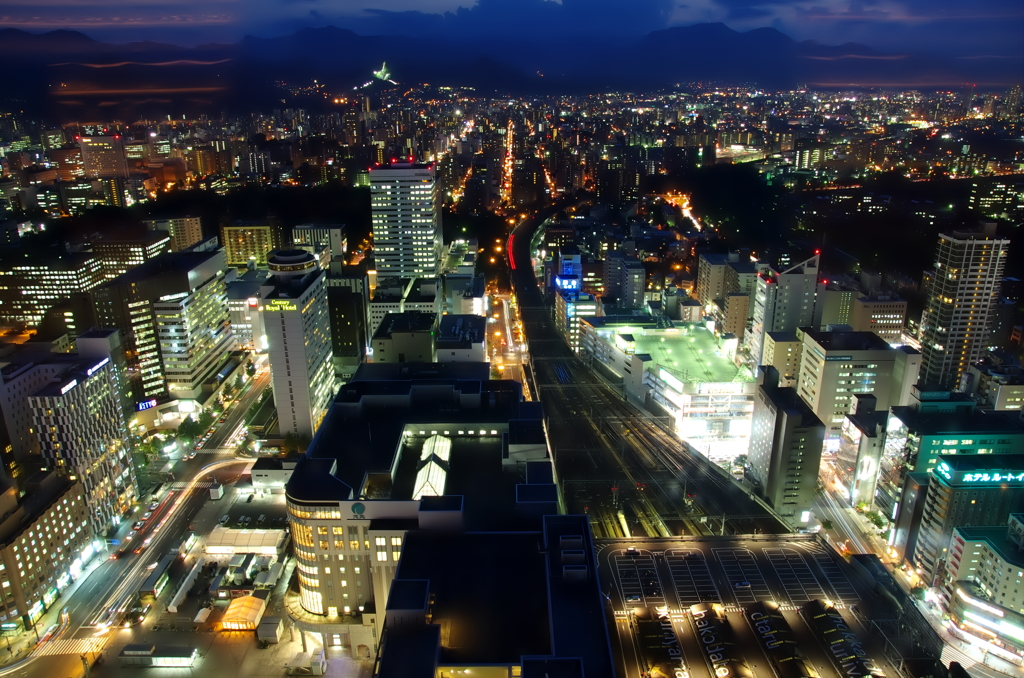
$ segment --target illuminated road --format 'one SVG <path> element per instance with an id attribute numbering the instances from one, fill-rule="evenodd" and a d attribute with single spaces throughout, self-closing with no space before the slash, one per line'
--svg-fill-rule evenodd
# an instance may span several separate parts
<path id="1" fill-rule="evenodd" d="M 217 475 L 221 481 L 231 480 L 225 472 L 232 467 L 251 463 L 250 459 L 231 458 L 206 464 L 189 478 L 184 489 L 175 491 L 162 508 L 163 512 L 154 516 L 151 531 L 143 532 L 128 544 L 152 535 L 152 540 L 146 551 L 139 555 L 128 552 L 119 559 L 112 559 L 100 564 L 67 600 L 61 601 L 68 611 L 68 622 L 65 630 L 39 646 L 32 654 L 17 664 L 0 669 L 0 676 L 64 676 L 68 666 L 76 667 L 76 671 L 84 670 L 78 655 L 87 654 L 92 661 L 107 643 L 108 631 L 97 626 L 105 611 L 112 610 L 112 616 L 130 605 L 149 572 L 149 566 L 177 545 L 183 537 L 191 520 L 208 499 L 208 476 Z M 69 654 L 75 661 L 68 665 Z"/>

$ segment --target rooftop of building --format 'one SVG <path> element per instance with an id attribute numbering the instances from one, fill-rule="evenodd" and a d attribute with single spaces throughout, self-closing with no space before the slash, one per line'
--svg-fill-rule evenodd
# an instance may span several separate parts
<path id="1" fill-rule="evenodd" d="M 450 440 L 450 448 L 440 455 L 444 494 L 464 497 L 464 521 L 468 528 L 502 529 L 521 524 L 521 518 L 515 509 L 515 492 L 519 477 L 503 471 L 504 431 L 513 421 L 538 415 L 535 408 L 522 407 L 520 387 L 515 382 L 488 380 L 486 363 L 427 364 L 439 369 L 427 370 L 417 365 L 374 364 L 365 366 L 384 369 L 358 370 L 354 380 L 342 387 L 303 459 L 299 459 L 286 489 L 291 500 L 314 503 L 356 498 L 407 501 L 415 498 L 423 464 L 438 461 L 424 453 L 434 434 Z M 450 375 L 471 376 L 476 371 L 478 378 L 458 379 Z M 378 380 L 366 380 L 369 375 L 378 375 Z"/>
<path id="2" fill-rule="evenodd" d="M 620 335 L 632 335 L 633 353 L 646 354 L 659 366 L 664 368 L 684 383 L 702 383 L 753 382 L 754 378 L 748 369 L 737 367 L 722 350 L 721 341 L 710 331 L 698 324 L 675 326 L 665 318 L 626 316 L 582 317 L 608 344 L 615 345 Z"/>
<path id="3" fill-rule="evenodd" d="M 0 496 L 3 496 L 4 515 L 0 517 L 0 544 L 6 544 L 26 527 L 36 521 L 62 496 L 73 486 L 74 482 L 52 472 L 39 471 L 22 482 L 25 494 L 18 496 L 17 491 L 0 478 Z"/>
<path id="4" fill-rule="evenodd" d="M 939 412 L 921 412 L 908 406 L 893 406 L 890 411 L 909 429 L 919 435 L 937 435 L 968 434 L 973 435 L 998 434 L 1024 437 L 1024 428 L 1019 421 L 1002 413 L 978 410 L 958 410 L 954 412 L 943 411 Z"/>
<path id="5" fill-rule="evenodd" d="M 889 344 L 873 332 L 863 331 L 821 331 L 810 327 L 800 328 L 803 335 L 815 342 L 825 351 L 891 350 Z"/>
<path id="6" fill-rule="evenodd" d="M 168 231 L 141 229 L 137 230 L 125 229 L 104 233 L 98 233 L 90 236 L 92 245 L 122 245 L 127 244 L 131 245 L 154 244 L 171 239 Z"/>
<path id="7" fill-rule="evenodd" d="M 487 319 L 481 316 L 466 314 L 449 314 L 441 317 L 437 337 L 437 347 L 450 347 L 455 345 L 466 346 L 484 341 L 487 329 Z"/>
<path id="8" fill-rule="evenodd" d="M 267 284 L 270 273 L 264 269 L 247 269 L 244 273 L 226 282 L 226 289 L 228 300 L 242 300 L 255 297 L 259 294 L 260 288 Z M 236 269 L 229 269 L 229 276 L 231 271 L 237 270 Z"/>
<path id="9" fill-rule="evenodd" d="M 50 382 L 34 393 L 29 397 L 57 397 L 62 396 L 72 391 L 76 385 L 86 382 L 101 366 L 108 362 L 110 358 L 94 359 L 83 358 L 76 354 L 67 354 L 77 359 L 68 363 L 67 367 L 62 370 L 60 374 L 51 378 Z"/>
<path id="10" fill-rule="evenodd" d="M 802 427 L 825 426 L 807 404 L 798 394 L 797 389 L 792 387 L 779 387 L 766 383 L 761 387 L 776 406 L 791 416 L 798 415 L 802 417 Z"/>
<path id="11" fill-rule="evenodd" d="M 768 332 L 767 334 L 774 342 L 778 343 L 797 342 L 799 340 L 795 332 Z"/>
<path id="12" fill-rule="evenodd" d="M 1024 454 L 951 454 L 938 456 L 938 466 L 945 464 L 953 473 L 985 471 L 1000 471 L 1007 470 L 1024 472 Z"/>
<path id="13" fill-rule="evenodd" d="M 285 300 L 292 299 L 299 299 L 325 275 L 322 269 L 317 267 L 304 274 L 286 277 L 282 276 L 271 276 L 265 285 L 269 288 L 263 292 L 263 300 L 267 302 L 277 299 Z"/>
<path id="14" fill-rule="evenodd" d="M 382 320 L 373 336 L 373 339 L 388 339 L 395 333 L 417 333 L 434 332 L 436 328 L 437 318 L 435 313 L 413 311 L 408 311 L 400 313 L 387 313 Z"/>
<path id="15" fill-rule="evenodd" d="M 955 533 L 959 533 L 960 537 L 966 541 L 978 541 L 983 542 L 1005 561 L 1016 567 L 1024 569 L 1024 550 L 1015 542 L 1009 539 L 1009 527 L 1005 526 L 960 526 L 954 528 Z"/>
<path id="16" fill-rule="evenodd" d="M 217 249 L 213 251 L 191 251 L 171 252 L 162 254 L 130 269 L 125 273 L 103 285 L 130 284 L 146 280 L 170 273 L 186 273 L 204 264 L 215 257 L 224 257 L 223 253 Z"/>
<path id="17" fill-rule="evenodd" d="M 411 610 L 422 604 L 420 597 L 429 591 L 433 624 L 447 629 L 440 643 L 440 663 L 469 665 L 492 664 L 518 664 L 522 656 L 555 654 L 551 634 L 543 536 L 540 532 L 510 533 L 446 533 L 414 531 L 407 534 L 391 594 L 398 591 Z M 389 598 L 388 607 L 392 610 L 393 604 Z M 437 554 L 450 554 L 441 559 Z"/>
<path id="18" fill-rule="evenodd" d="M 379 164 L 370 168 L 370 173 L 391 170 L 429 169 L 433 169 L 433 164 L 391 161 L 393 162 L 386 164 Z"/>

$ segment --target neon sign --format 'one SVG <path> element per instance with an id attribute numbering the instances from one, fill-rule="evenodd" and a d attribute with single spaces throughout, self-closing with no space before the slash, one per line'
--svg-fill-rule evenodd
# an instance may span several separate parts
<path id="1" fill-rule="evenodd" d="M 108 356 L 108 358 L 104 358 L 101 362 L 87 370 L 87 376 L 91 376 L 98 370 L 108 363 L 109 363 L 110 359 Z"/>
<path id="2" fill-rule="evenodd" d="M 77 386 L 77 380 L 73 379 L 67 384 L 61 388 L 60 394 L 63 395 L 65 394 L 76 386 Z"/>
<path id="3" fill-rule="evenodd" d="M 265 308 L 269 311 L 297 311 L 298 307 L 294 302 L 289 300 L 275 299 L 266 303 Z"/>
<path id="4" fill-rule="evenodd" d="M 157 403 L 156 399 L 151 399 L 145 401 L 139 402 L 136 407 L 138 411 L 142 411 L 150 409 L 156 407 Z"/>
<path id="5" fill-rule="evenodd" d="M 1016 474 L 1010 473 L 982 473 L 965 473 L 961 478 L 961 482 L 1024 482 L 1024 472 Z"/>

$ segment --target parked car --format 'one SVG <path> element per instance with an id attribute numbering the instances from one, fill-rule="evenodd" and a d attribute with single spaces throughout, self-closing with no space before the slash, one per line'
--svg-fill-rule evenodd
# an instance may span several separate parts
<path id="1" fill-rule="evenodd" d="M 230 516 L 226 514 L 221 517 L 220 522 L 221 526 L 225 524 L 229 521 L 230 517 Z"/>
<path id="2" fill-rule="evenodd" d="M 740 581 L 742 582 L 738 582 L 734 585 L 736 589 L 742 589 L 751 588 L 751 586 L 750 582 L 744 581 Z"/>
<path id="3" fill-rule="evenodd" d="M 626 602 L 640 602 L 641 598 L 639 595 L 628 595 L 630 596 L 626 596 Z"/>

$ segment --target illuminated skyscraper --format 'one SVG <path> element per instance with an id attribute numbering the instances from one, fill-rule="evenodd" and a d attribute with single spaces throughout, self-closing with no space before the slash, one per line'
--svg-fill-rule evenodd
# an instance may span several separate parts
<path id="1" fill-rule="evenodd" d="M 993 310 L 998 300 L 1009 240 L 995 238 L 995 224 L 987 224 L 981 232 L 940 234 L 934 267 L 926 293 L 927 299 L 921 322 L 921 337 L 922 366 L 920 377 L 923 382 L 956 388 L 968 367 L 979 359 L 986 347 Z"/>
<path id="2" fill-rule="evenodd" d="M 442 232 L 440 214 L 440 198 L 433 165 L 407 163 L 394 163 L 370 169 L 371 202 L 374 255 L 379 276 L 399 276 L 405 278 L 438 275 L 442 250 Z"/>
<path id="3" fill-rule="evenodd" d="M 111 135 L 107 136 L 99 136 L 79 137 L 84 173 L 86 178 L 124 178 L 128 176 L 128 168 L 122 139 L 120 135 Z"/>
<path id="4" fill-rule="evenodd" d="M 334 395 L 333 357 L 325 271 L 320 268 L 313 254 L 300 250 L 282 250 L 270 253 L 268 264 L 273 276 L 260 295 L 263 305 L 263 321 L 267 338 L 273 389 L 281 434 L 291 433 L 313 437 Z"/>

